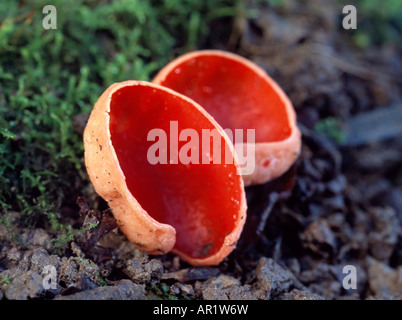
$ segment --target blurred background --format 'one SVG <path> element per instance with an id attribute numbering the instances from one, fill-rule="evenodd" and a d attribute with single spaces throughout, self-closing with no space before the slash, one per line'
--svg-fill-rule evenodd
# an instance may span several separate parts
<path id="1" fill-rule="evenodd" d="M 303 134 L 303 153 L 290 174 L 285 177 L 292 187 L 282 191 L 281 181 L 247 189 L 250 217 L 239 249 L 220 268 L 220 272 L 235 278 L 250 286 L 256 286 L 252 276 L 260 257 L 270 257 L 291 271 L 297 282 L 276 292 L 279 298 L 295 289 L 308 291 L 328 299 L 381 297 L 401 298 L 401 294 L 402 152 L 402 4 L 400 0 L 374 1 L 311 0 L 305 1 L 279 0 L 178 0 L 150 1 L 132 0 L 28 1 L 3 0 L 0 4 L 0 228 L 0 274 L 10 268 L 5 251 L 16 246 L 26 251 L 37 245 L 56 255 L 73 256 L 70 244 L 83 229 L 76 202 L 78 196 L 84 197 L 92 209 L 106 210 L 105 203 L 95 194 L 84 169 L 82 135 L 89 114 L 98 97 L 112 83 L 130 79 L 151 80 L 160 68 L 180 54 L 196 49 L 222 49 L 245 56 L 263 67 L 281 86 L 293 102 Z M 359 269 L 359 290 L 349 291 L 340 286 L 341 266 L 350 263 Z M 57 10 L 57 29 L 45 30 L 42 25 L 44 5 L 53 4 Z M 357 29 L 345 30 L 342 25 L 344 6 L 351 4 L 357 8 Z M 178 294 L 165 295 L 161 281 L 148 289 L 160 297 L 183 297 Z M 109 279 L 127 278 L 127 273 L 109 267 Z M 173 256 L 162 258 L 165 270 L 172 268 Z M 35 245 L 32 236 L 38 229 L 45 237 Z M 287 194 L 273 203 L 271 193 Z M 205 298 L 202 288 L 189 297 Z M 86 257 L 99 264 L 104 263 L 89 252 Z M 381 287 L 372 279 L 383 277 Z"/>

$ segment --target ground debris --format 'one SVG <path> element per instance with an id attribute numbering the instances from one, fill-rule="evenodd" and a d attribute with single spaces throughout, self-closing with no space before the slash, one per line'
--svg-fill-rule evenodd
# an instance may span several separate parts
<path id="1" fill-rule="evenodd" d="M 192 285 L 178 282 L 175 282 L 170 288 L 170 293 L 177 296 L 180 294 L 182 294 L 186 296 L 193 296 L 195 293 L 195 291 Z"/>
<path id="2" fill-rule="evenodd" d="M 241 285 L 240 280 L 236 278 L 226 275 L 220 275 L 204 282 L 196 282 L 195 286 L 195 290 L 200 293 L 200 296 L 205 300 L 250 300 L 265 299 L 266 295 L 265 291 L 257 288 L 257 290 L 250 285 Z"/>
<path id="3" fill-rule="evenodd" d="M 57 296 L 55 300 L 146 300 L 145 290 L 145 286 L 133 283 L 129 280 L 125 279 L 120 281 L 114 286 L 107 286 L 99 287 L 89 290 L 76 293 L 66 296 Z"/>
<path id="4" fill-rule="evenodd" d="M 90 260 L 79 257 L 70 257 L 62 262 L 59 273 L 59 280 L 63 285 L 64 289 L 61 295 L 68 295 L 80 291 L 90 290 L 94 288 L 98 287 L 104 284 L 103 280 L 100 273 L 101 270 L 97 264 Z"/>
<path id="5" fill-rule="evenodd" d="M 98 210 L 91 210 L 84 198 L 79 197 L 77 200 L 77 203 L 80 208 L 79 214 L 83 222 L 83 226 L 82 226 L 85 231 L 77 234 L 74 239 L 76 244 L 80 246 L 80 247 L 84 253 L 88 253 L 98 242 L 102 237 L 114 229 L 118 227 L 117 222 L 112 215 L 110 210 L 106 210 L 102 212 Z"/>
<path id="6" fill-rule="evenodd" d="M 315 253 L 320 255 L 327 259 L 333 256 L 336 246 L 336 241 L 335 237 L 330 228 L 326 220 L 321 218 L 315 221 L 314 221 L 308 225 L 301 236 L 302 242 L 303 240 L 303 245 L 311 250 Z"/>
<path id="7" fill-rule="evenodd" d="M 130 259 L 125 262 L 127 263 L 123 272 L 135 283 L 148 283 L 152 281 L 158 281 L 161 279 L 163 271 L 163 265 L 161 261 L 157 259 L 152 259 L 148 261 L 148 259 Z"/>
<path id="8" fill-rule="evenodd" d="M 61 292 L 61 288 L 56 278 L 56 287 L 53 289 L 45 290 L 43 283 L 44 278 L 48 275 L 47 267 L 52 267 L 57 273 L 61 265 L 61 261 L 59 257 L 55 255 L 51 255 L 44 249 L 40 247 L 26 250 L 13 247 L 3 261 L 8 265 L 8 269 L 0 272 L 0 286 L 4 293 L 5 298 L 12 300 L 22 300 L 34 298 L 43 298 L 46 294 L 53 296 Z"/>
<path id="9" fill-rule="evenodd" d="M 256 273 L 259 286 L 265 291 L 268 298 L 272 298 L 277 296 L 284 292 L 287 292 L 294 284 L 294 277 L 292 273 L 288 270 L 282 267 L 278 264 L 271 258 L 261 258 L 257 266 Z"/>
<path id="10" fill-rule="evenodd" d="M 37 228 L 30 230 L 31 229 L 27 229 L 23 232 L 22 236 L 22 239 L 23 243 L 27 243 L 29 247 L 41 247 L 45 249 L 50 249 L 51 247 L 51 240 L 50 242 L 51 237 L 49 233 L 45 230 L 41 228 Z"/>
<path id="11" fill-rule="evenodd" d="M 219 275 L 220 271 L 218 268 L 189 268 L 185 269 L 182 269 L 178 271 L 165 273 L 162 275 L 162 279 L 174 279 L 181 282 L 186 282 L 198 280 L 207 280 L 213 277 L 215 277 Z"/>
<path id="12" fill-rule="evenodd" d="M 368 214 L 371 218 L 373 223 L 374 229 L 369 233 L 368 240 L 371 253 L 377 260 L 386 260 L 390 258 L 393 252 L 398 241 L 398 237 L 400 236 L 400 230 L 398 218 L 394 209 L 390 207 L 384 208 L 378 207 L 374 207 L 369 210 Z"/>
<path id="13" fill-rule="evenodd" d="M 34 271 L 27 271 L 17 276 L 17 274 L 11 275 L 12 279 L 10 284 L 6 284 L 2 286 L 2 290 L 4 290 L 4 296 L 9 300 L 24 300 L 36 298 L 39 298 L 44 291 L 42 283 L 44 278 L 38 273 Z M 2 276 L 0 273 L 0 277 Z"/>
<path id="14" fill-rule="evenodd" d="M 296 174 L 296 169 L 293 165 L 287 172 L 280 177 L 262 185 L 252 186 L 246 188 L 246 193 L 248 206 L 247 213 L 247 218 L 242 235 L 237 246 L 238 250 L 243 251 L 255 244 L 262 235 L 271 212 L 278 201 L 284 200 L 290 197 L 293 188 L 295 184 Z"/>
<path id="15" fill-rule="evenodd" d="M 381 262 L 378 261 L 368 256 L 367 262 L 368 268 L 368 280 L 370 288 L 372 294 L 369 299 L 391 299 L 402 299 L 402 267 L 400 266 L 396 269 L 394 269 Z"/>
<path id="16" fill-rule="evenodd" d="M 285 293 L 284 294 L 280 296 L 280 300 L 323 300 L 325 299 L 321 296 L 317 294 L 311 293 L 311 292 L 307 290 L 303 291 L 297 289 L 293 289 L 289 292 Z"/>

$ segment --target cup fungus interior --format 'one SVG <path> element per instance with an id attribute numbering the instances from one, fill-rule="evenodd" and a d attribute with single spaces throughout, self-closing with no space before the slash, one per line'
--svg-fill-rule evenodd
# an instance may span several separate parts
<path id="1" fill-rule="evenodd" d="M 171 123 L 177 121 L 179 134 L 183 129 L 192 128 L 201 138 L 203 129 L 216 129 L 215 123 L 199 108 L 194 108 L 194 102 L 167 89 L 158 90 L 151 86 L 136 85 L 123 87 L 112 94 L 110 105 L 110 121 L 109 126 L 112 144 L 125 177 L 128 189 L 147 213 L 158 222 L 172 225 L 176 230 L 176 243 L 174 249 L 194 258 L 201 258 L 212 255 L 221 248 L 225 238 L 235 227 L 239 218 L 243 187 L 237 166 L 233 164 L 202 164 L 201 142 L 192 152 L 199 152 L 199 164 L 170 163 L 170 155 L 175 152 L 170 143 L 171 137 L 173 142 L 178 138 L 171 132 Z M 155 128 L 164 130 L 167 140 L 167 164 L 151 164 L 148 158 L 148 151 L 157 142 L 163 143 L 163 137 L 156 138 L 156 141 L 148 141 L 148 133 Z M 227 142 L 221 135 L 222 143 L 219 152 L 224 152 Z M 177 150 L 179 151 L 189 140 L 178 141 Z M 155 154 L 160 157 L 161 148 Z"/>
<path id="2" fill-rule="evenodd" d="M 155 78 L 154 82 L 172 89 L 193 99 L 206 109 L 224 129 L 255 129 L 255 142 L 272 142 L 281 141 L 289 137 L 291 133 L 291 129 L 283 98 L 278 92 L 276 86 L 272 85 L 263 71 L 256 66 L 239 58 L 235 58 L 228 54 L 200 53 L 186 56 L 174 62 L 164 70 Z"/>

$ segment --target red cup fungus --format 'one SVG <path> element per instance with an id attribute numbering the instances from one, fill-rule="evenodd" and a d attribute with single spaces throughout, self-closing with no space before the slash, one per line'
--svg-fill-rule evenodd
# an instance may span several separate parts
<path id="1" fill-rule="evenodd" d="M 216 50 L 205 50 L 188 53 L 176 59 L 163 68 L 152 82 L 170 88 L 198 102 L 223 128 L 232 130 L 239 129 L 255 129 L 255 170 L 250 174 L 243 174 L 244 185 L 261 184 L 280 176 L 289 169 L 299 155 L 301 146 L 301 134 L 296 123 L 296 114 L 290 101 L 284 92 L 268 75 L 264 70 L 249 60 L 234 54 Z"/>
<path id="2" fill-rule="evenodd" d="M 231 141 L 222 128 L 203 108 L 191 99 L 172 90 L 155 84 L 139 81 L 127 81 L 111 85 L 100 97 L 93 108 L 84 133 L 85 161 L 88 173 L 96 192 L 107 201 L 122 231 L 135 246 L 151 254 L 163 254 L 171 251 L 189 263 L 195 265 L 212 265 L 220 263 L 234 248 L 242 230 L 246 216 L 246 203 L 244 185 Z M 216 150 L 211 148 L 210 152 L 219 153 L 229 150 L 233 159 L 231 163 L 215 163 L 203 164 L 200 159 L 205 156 L 205 151 L 199 153 L 199 164 L 171 161 L 177 159 L 175 152 L 187 154 L 186 146 L 189 142 L 186 134 L 177 140 L 172 134 L 172 123 L 175 130 L 191 129 L 201 137 L 205 129 L 214 130 L 221 140 L 222 146 Z M 171 160 L 166 163 L 149 162 L 149 152 L 163 140 L 169 141 L 177 146 L 177 150 L 173 151 L 161 146 L 154 155 L 159 158 L 164 153 Z M 165 139 L 160 135 L 158 141 L 148 135 L 155 129 L 161 129 L 166 135 Z M 285 135 L 277 133 L 280 137 Z"/>

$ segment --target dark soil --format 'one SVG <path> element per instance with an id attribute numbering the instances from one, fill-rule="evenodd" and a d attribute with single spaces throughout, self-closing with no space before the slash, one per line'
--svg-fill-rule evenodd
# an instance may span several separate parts
<path id="1" fill-rule="evenodd" d="M 334 8 L 318 5 L 316 1 L 308 1 L 301 10 L 301 4 L 288 8 L 285 14 L 270 7 L 260 9 L 256 18 L 237 17 L 229 41 L 211 38 L 210 47 L 234 51 L 254 61 L 265 69 L 283 88 L 294 104 L 303 134 L 303 150 L 294 167 L 282 177 L 264 185 L 246 188 L 249 210 L 245 229 L 236 250 L 218 267 L 196 268 L 186 264 L 173 255 L 150 256 L 134 248 L 117 229 L 109 212 L 92 211 L 83 198 L 76 207 L 68 208 L 75 223 L 80 222 L 87 226 L 99 221 L 98 226 L 76 236 L 63 257 L 51 253 L 51 235 L 44 229 L 20 230 L 21 236 L 31 244 L 30 248 L 21 248 L 5 240 L 7 230 L 0 224 L 0 299 L 271 299 L 300 300 L 333 299 L 402 299 L 402 149 L 400 128 L 391 122 L 401 117 L 402 95 L 402 51 L 395 46 L 389 45 L 359 49 L 352 44 L 346 30 L 339 30 L 339 12 Z M 330 117 L 338 118 L 348 136 L 340 143 L 313 129 L 319 122 Z M 357 289 L 343 288 L 344 268 L 347 264 L 356 267 Z M 42 284 L 48 273 L 46 265 L 54 266 L 57 274 L 55 289 L 45 289 Z M 384 116 L 382 121 L 364 120 L 373 112 L 379 112 Z M 102 207 L 102 201 L 96 195 L 86 201 L 96 207 Z M 358 132 L 360 139 L 354 139 Z"/>

